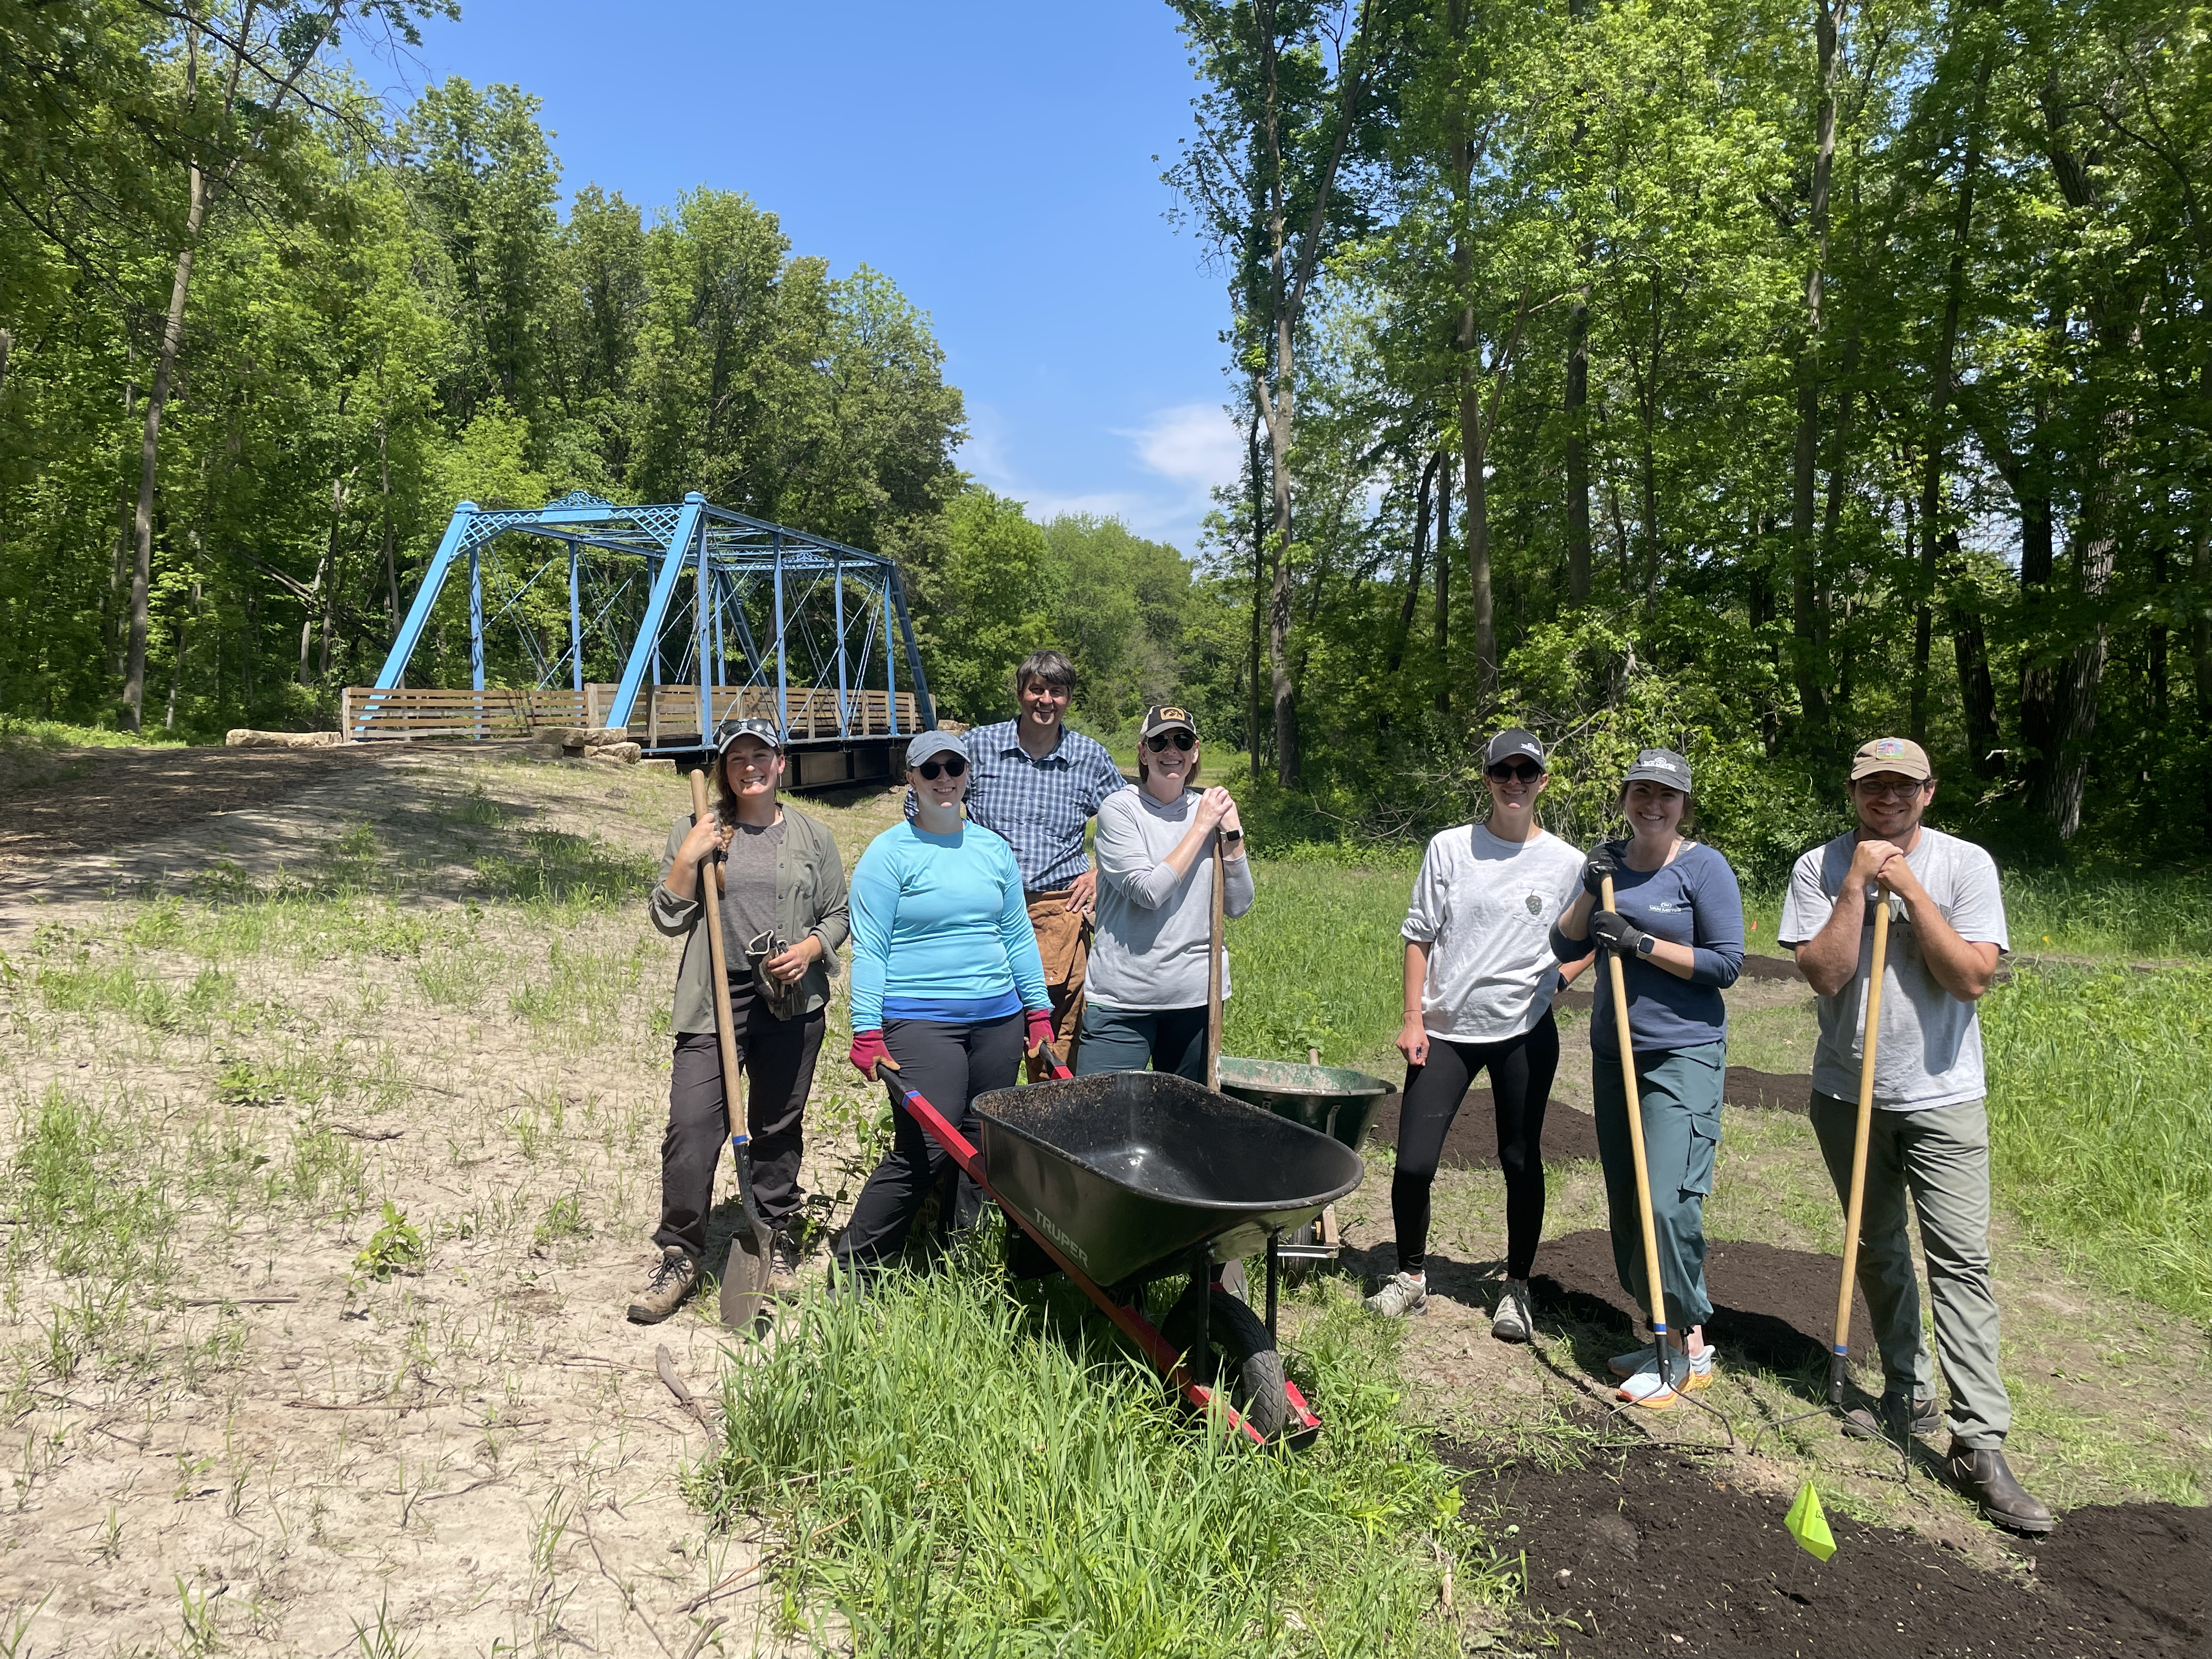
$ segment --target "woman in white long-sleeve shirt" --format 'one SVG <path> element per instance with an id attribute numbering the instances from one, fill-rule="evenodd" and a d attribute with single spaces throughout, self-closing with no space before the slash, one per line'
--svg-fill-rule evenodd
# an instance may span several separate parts
<path id="1" fill-rule="evenodd" d="M 1149 708 L 1139 732 L 1139 784 L 1109 796 L 1099 807 L 1094 848 L 1098 874 L 1097 912 L 1075 1064 L 1077 1075 L 1152 1068 L 1203 1082 L 1205 1073 L 1213 845 L 1218 835 L 1224 848 L 1224 914 L 1239 917 L 1251 908 L 1253 885 L 1235 804 L 1225 790 L 1194 788 L 1201 754 L 1194 722 L 1180 707 Z M 1229 988 L 1224 951 L 1224 995 Z"/>

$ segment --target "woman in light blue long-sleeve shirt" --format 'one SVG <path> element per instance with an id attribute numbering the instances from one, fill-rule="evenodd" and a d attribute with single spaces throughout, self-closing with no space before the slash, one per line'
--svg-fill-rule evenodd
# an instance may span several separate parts
<path id="1" fill-rule="evenodd" d="M 931 731 L 909 744 L 907 771 L 917 815 L 878 836 L 864 854 L 851 881 L 853 1065 L 871 1082 L 896 1073 L 898 1089 L 916 1091 L 973 1140 L 973 1100 L 990 1090 L 1012 1086 L 1024 1051 L 1034 1053 L 1051 1036 L 1050 1001 L 1018 865 L 1004 840 L 960 816 L 969 768 L 964 746 L 951 734 Z M 901 1249 L 927 1192 L 947 1171 L 947 1156 L 903 1109 L 894 1114 L 894 1143 L 866 1185 L 836 1249 L 845 1266 L 878 1261 Z M 963 1176 L 956 1212 L 959 1224 L 970 1224 L 980 1206 L 980 1193 Z"/>

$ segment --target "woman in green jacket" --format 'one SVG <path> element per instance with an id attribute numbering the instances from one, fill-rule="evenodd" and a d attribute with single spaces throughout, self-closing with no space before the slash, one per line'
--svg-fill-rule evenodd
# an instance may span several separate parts
<path id="1" fill-rule="evenodd" d="M 649 914 L 661 933 L 686 939 L 675 989 L 670 1115 L 662 1146 L 662 1218 L 653 1239 L 662 1253 L 650 1280 L 627 1310 L 633 1322 L 654 1323 L 670 1316 L 697 1284 L 720 1152 L 730 1129 L 715 1020 L 710 943 L 699 935 L 701 867 L 718 853 L 718 902 L 738 1057 L 745 1074 L 750 1177 L 757 1207 L 771 1230 L 771 1289 L 789 1291 L 801 1255 L 796 1226 L 805 1196 L 799 1185 L 804 1114 L 823 1034 L 830 978 L 849 930 L 846 878 L 838 849 L 826 828 L 776 799 L 785 762 L 780 732 L 769 721 L 728 721 L 719 732 L 714 808 L 702 822 L 683 817 L 672 825 Z"/>

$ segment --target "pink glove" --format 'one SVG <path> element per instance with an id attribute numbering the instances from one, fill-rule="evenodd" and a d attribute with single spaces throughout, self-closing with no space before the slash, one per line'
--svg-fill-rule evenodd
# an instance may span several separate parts
<path id="1" fill-rule="evenodd" d="M 1025 1051 L 1031 1057 L 1036 1056 L 1054 1037 L 1052 1012 L 1048 1009 L 1030 1009 L 1025 1015 Z"/>
<path id="2" fill-rule="evenodd" d="M 872 1082 L 879 1079 L 879 1068 L 896 1073 L 901 1069 L 886 1048 L 880 1029 L 854 1033 L 848 1060 L 866 1080 Z"/>

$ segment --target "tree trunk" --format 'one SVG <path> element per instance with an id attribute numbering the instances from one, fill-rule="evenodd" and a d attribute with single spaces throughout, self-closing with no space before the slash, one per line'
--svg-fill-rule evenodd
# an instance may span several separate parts
<path id="1" fill-rule="evenodd" d="M 1966 122 L 1966 142 L 1947 272 L 1944 305 L 1930 380 L 1920 507 L 1921 554 L 1916 611 L 1916 647 L 1910 696 L 1911 721 L 1915 739 L 1925 745 L 1929 713 L 1929 638 L 1940 574 L 1938 552 L 1947 536 L 1942 526 L 1942 489 L 1948 445 L 1948 418 L 1954 390 L 1956 344 L 1965 290 L 1965 260 L 1983 151 L 1982 130 L 1991 62 L 1985 54 L 1977 64 L 1972 103 Z"/>
<path id="2" fill-rule="evenodd" d="M 1266 475 L 1259 439 L 1261 425 L 1260 406 L 1256 400 L 1248 431 L 1248 453 L 1252 497 L 1251 538 L 1253 562 L 1247 678 L 1249 761 L 1254 783 L 1262 778 L 1262 758 L 1266 749 L 1261 682 L 1267 585 Z"/>
<path id="3" fill-rule="evenodd" d="M 1476 713 L 1486 714 L 1497 696 L 1499 678 L 1495 634 L 1486 477 L 1486 443 L 1479 380 L 1469 378 L 1464 366 L 1461 410 L 1461 429 L 1464 500 L 1462 519 L 1469 575 L 1477 675 Z"/>
<path id="4" fill-rule="evenodd" d="M 1394 677 L 1401 669 L 1417 606 L 1421 585 L 1430 520 L 1431 492 L 1440 458 L 1431 453 L 1421 470 L 1417 490 L 1416 517 L 1407 585 L 1386 672 Z"/>
<path id="5" fill-rule="evenodd" d="M 387 447 L 387 430 L 380 423 L 379 434 L 380 486 L 381 507 L 381 544 L 382 562 L 387 586 L 388 617 L 392 636 L 396 639 L 401 619 L 397 584 Z M 580 653 L 582 647 L 580 640 L 574 647 Z"/>
<path id="6" fill-rule="evenodd" d="M 1435 558 L 1435 599 L 1433 611 L 1433 640 L 1439 678 L 1433 704 L 1438 713 L 1449 713 L 1451 675 L 1449 653 L 1451 555 L 1451 467 L 1443 465 L 1438 471 L 1437 523 Z"/>
<path id="7" fill-rule="evenodd" d="M 1815 0 L 1814 15 L 1819 92 L 1815 114 L 1815 143 L 1808 222 L 1812 245 L 1804 284 L 1805 319 L 1796 370 L 1796 425 L 1794 453 L 1792 511 L 1792 666 L 1804 732 L 1816 750 L 1828 745 L 1831 716 L 1826 691 L 1829 670 L 1820 580 L 1820 563 L 1814 534 L 1816 477 L 1820 434 L 1820 355 L 1837 108 L 1835 92 L 1839 53 L 1838 9 L 1832 0 Z"/>
<path id="8" fill-rule="evenodd" d="M 178 356 L 196 246 L 206 218 L 210 182 L 196 162 L 189 167 L 189 204 L 183 243 L 176 257 L 172 289 L 143 428 L 139 483 L 134 522 L 134 562 L 131 591 L 128 649 L 122 698 L 123 724 L 132 732 L 141 731 L 144 691 L 153 519 L 161 426 Z"/>

